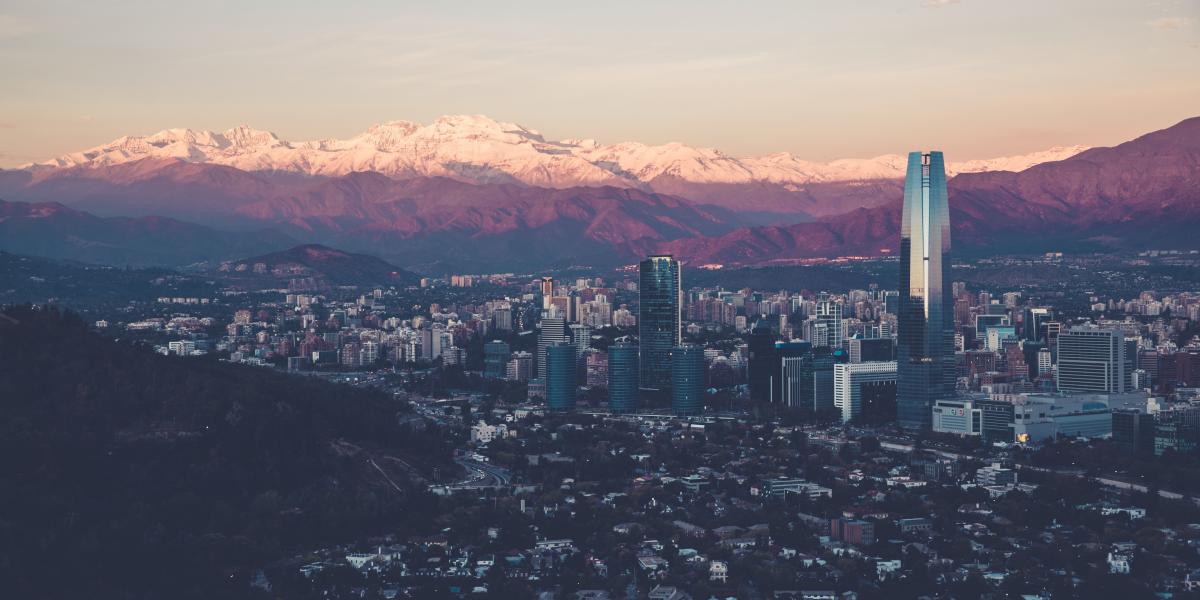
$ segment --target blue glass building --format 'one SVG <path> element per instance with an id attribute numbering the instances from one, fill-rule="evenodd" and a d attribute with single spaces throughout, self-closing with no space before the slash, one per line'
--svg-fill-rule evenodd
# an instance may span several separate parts
<path id="1" fill-rule="evenodd" d="M 484 361 L 485 369 L 484 374 L 486 378 L 495 379 L 505 379 L 507 364 L 511 357 L 511 348 L 509 344 L 503 341 L 498 340 L 494 340 L 484 344 Z"/>
<path id="2" fill-rule="evenodd" d="M 546 348 L 546 365 L 547 369 L 546 392 L 548 407 L 552 410 L 573 410 L 576 402 L 576 347 L 572 344 L 563 342 L 551 345 Z"/>
<path id="3" fill-rule="evenodd" d="M 612 345 L 608 350 L 608 394 L 610 410 L 615 413 L 626 413 L 636 411 L 638 396 L 638 349 L 636 345 L 626 343 Z"/>
<path id="4" fill-rule="evenodd" d="M 643 388 L 655 390 L 669 390 L 672 383 L 671 356 L 673 348 L 681 343 L 681 271 L 679 262 L 668 255 L 649 256 L 640 263 L 639 310 L 639 347 L 640 362 L 639 385 Z"/>
<path id="5" fill-rule="evenodd" d="M 910 152 L 908 160 L 901 225 L 897 361 L 897 420 L 901 426 L 910 429 L 930 428 L 932 419 L 932 407 L 935 401 L 954 397 L 956 379 L 954 349 L 953 301 L 951 288 L 945 280 L 950 264 L 951 235 L 943 154 L 936 152 Z"/>
<path id="6" fill-rule="evenodd" d="M 703 411 L 706 386 L 705 359 L 702 347 L 695 345 L 682 345 L 673 348 L 671 353 L 672 395 L 672 410 L 679 415 L 696 415 Z"/>

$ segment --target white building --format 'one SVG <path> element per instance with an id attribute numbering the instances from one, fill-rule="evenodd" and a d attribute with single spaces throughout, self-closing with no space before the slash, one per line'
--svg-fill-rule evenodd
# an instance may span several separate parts
<path id="1" fill-rule="evenodd" d="M 842 422 L 848 422 L 862 413 L 864 402 L 885 401 L 890 395 L 890 401 L 894 404 L 897 373 L 897 363 L 893 360 L 879 362 L 847 363 L 834 365 L 834 405 L 842 414 Z"/>
<path id="2" fill-rule="evenodd" d="M 726 562 L 713 560 L 710 564 L 709 570 L 710 576 L 710 581 L 718 581 L 722 583 L 726 582 L 728 574 L 728 566 Z"/>
<path id="3" fill-rule="evenodd" d="M 961 399 L 947 400 L 943 399 L 935 402 L 932 408 L 932 428 L 934 432 L 962 435 L 981 435 L 982 414 L 980 409 L 975 407 L 973 401 L 969 399 Z"/>
<path id="4" fill-rule="evenodd" d="M 497 438 L 502 438 L 508 436 L 508 428 L 506 424 L 491 425 L 481 420 L 476 424 L 472 426 L 470 435 L 472 443 L 473 442 L 486 444 Z"/>

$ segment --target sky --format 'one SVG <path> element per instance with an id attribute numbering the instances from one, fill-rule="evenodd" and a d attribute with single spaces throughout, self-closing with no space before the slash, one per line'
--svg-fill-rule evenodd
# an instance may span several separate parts
<path id="1" fill-rule="evenodd" d="M 534 128 L 550 139 L 593 138 L 606 143 L 634 140 L 654 144 L 675 141 L 743 156 L 785 151 L 816 161 L 936 148 L 957 161 L 1024 153 L 1064 144 L 1111 145 L 1200 114 L 1200 0 L 940 0 L 736 2 L 676 1 L 534 2 L 247 2 L 78 2 L 2 0 L 0 15 L 0 167 L 10 167 L 98 145 L 124 135 L 147 134 L 173 126 L 220 131 L 243 123 L 293 141 L 352 136 L 374 123 L 400 119 L 427 123 L 444 114 L 482 114 Z"/>

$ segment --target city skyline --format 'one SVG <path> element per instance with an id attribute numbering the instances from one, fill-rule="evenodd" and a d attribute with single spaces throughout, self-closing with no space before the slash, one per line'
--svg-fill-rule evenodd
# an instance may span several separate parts
<path id="1" fill-rule="evenodd" d="M 0 598 L 483 599 L 1063 600 L 1200 598 L 1200 93 L 1200 4 L 1195 0 L 878 0 L 867 3 L 666 1 L 357 3 L 108 0 L 87 4 L 49 0 L 0 6 L 0 460 Z"/>

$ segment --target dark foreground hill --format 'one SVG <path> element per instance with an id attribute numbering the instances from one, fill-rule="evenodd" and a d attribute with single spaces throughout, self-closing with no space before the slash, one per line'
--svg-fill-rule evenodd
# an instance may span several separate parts
<path id="1" fill-rule="evenodd" d="M 190 358 L 168 357 L 91 333 L 77 317 L 50 309 L 19 307 L 0 312 L 0 598 L 212 598 L 237 596 L 252 568 L 302 550 L 380 531 L 424 531 L 428 502 L 422 475 L 450 463 L 450 449 L 404 405 L 383 394 L 294 377 L 263 369 Z"/>

